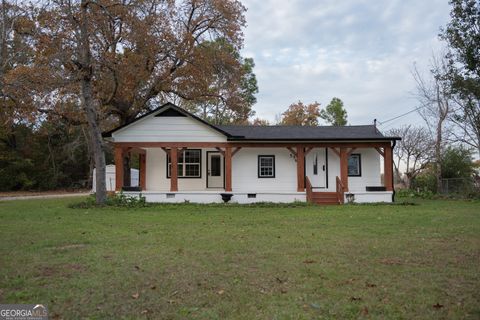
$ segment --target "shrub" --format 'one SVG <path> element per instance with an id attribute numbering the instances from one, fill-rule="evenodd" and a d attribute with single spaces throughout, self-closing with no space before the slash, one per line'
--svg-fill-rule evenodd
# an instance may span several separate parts
<path id="1" fill-rule="evenodd" d="M 98 207 L 116 207 L 135 208 L 139 208 L 148 206 L 146 199 L 141 193 L 137 196 L 125 195 L 122 191 L 121 193 L 109 195 L 104 205 L 97 205 L 95 198 L 95 193 L 82 202 L 76 203 L 69 205 L 70 208 L 78 208 L 82 209 Z"/>

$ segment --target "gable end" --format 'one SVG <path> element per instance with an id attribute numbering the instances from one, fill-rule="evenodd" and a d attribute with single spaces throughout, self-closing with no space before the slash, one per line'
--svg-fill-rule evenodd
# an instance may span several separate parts
<path id="1" fill-rule="evenodd" d="M 155 117 L 186 117 L 188 116 L 172 108 L 170 108 L 154 116 Z"/>

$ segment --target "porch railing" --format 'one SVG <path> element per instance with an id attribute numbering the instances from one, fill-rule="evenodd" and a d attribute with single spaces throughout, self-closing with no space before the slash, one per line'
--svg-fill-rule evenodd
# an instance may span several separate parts
<path id="1" fill-rule="evenodd" d="M 341 180 L 337 175 L 336 177 L 336 192 L 339 203 L 342 204 L 344 203 L 344 191 L 345 189 L 343 184 Z"/>
<path id="2" fill-rule="evenodd" d="M 312 186 L 310 181 L 308 177 L 305 178 L 306 196 L 307 202 L 312 202 L 313 200 L 313 195 Z"/>

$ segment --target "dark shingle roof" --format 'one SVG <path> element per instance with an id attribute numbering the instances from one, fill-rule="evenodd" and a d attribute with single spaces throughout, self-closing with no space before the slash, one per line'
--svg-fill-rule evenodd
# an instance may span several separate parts
<path id="1" fill-rule="evenodd" d="M 374 125 L 348 126 L 253 126 L 223 125 L 215 125 L 211 124 L 189 112 L 170 103 L 167 103 L 137 118 L 131 122 L 102 134 L 105 137 L 111 137 L 114 132 L 155 113 L 160 113 L 164 110 L 173 109 L 180 113 L 187 115 L 225 135 L 229 141 L 240 141 L 244 140 L 257 141 L 301 141 L 356 140 L 401 140 L 397 137 L 385 137 L 382 133 L 378 131 Z"/>
<path id="2" fill-rule="evenodd" d="M 234 136 L 228 140 L 319 140 L 393 140 L 398 139 L 395 137 L 386 137 L 372 125 L 350 126 L 261 126 L 248 126 L 226 125 L 217 125 L 216 127 Z"/>

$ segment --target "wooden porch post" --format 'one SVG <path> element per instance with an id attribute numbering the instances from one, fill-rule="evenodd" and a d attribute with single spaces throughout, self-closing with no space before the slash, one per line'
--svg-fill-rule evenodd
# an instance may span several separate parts
<path id="1" fill-rule="evenodd" d="M 171 167 L 170 173 L 171 173 L 170 179 L 171 185 L 169 190 L 173 192 L 178 191 L 178 156 L 177 149 L 178 148 L 174 147 L 170 149 Z"/>
<path id="2" fill-rule="evenodd" d="M 226 147 L 225 150 L 225 191 L 230 192 L 232 191 L 232 148 L 230 147 Z"/>
<path id="3" fill-rule="evenodd" d="M 146 190 L 146 154 L 142 154 L 144 153 L 140 154 L 139 155 L 139 167 L 140 171 L 139 175 L 140 183 L 141 190 L 144 191 Z"/>
<path id="4" fill-rule="evenodd" d="M 384 148 L 384 185 L 387 191 L 393 191 L 393 165 L 392 146 L 387 144 Z"/>
<path id="5" fill-rule="evenodd" d="M 340 151 L 340 178 L 344 187 L 344 191 L 348 191 L 348 153 L 347 148 L 341 146 Z"/>
<path id="6" fill-rule="evenodd" d="M 296 147 L 297 155 L 297 192 L 301 192 L 305 191 L 305 166 L 304 147 L 302 146 L 298 146 Z"/>
<path id="7" fill-rule="evenodd" d="M 124 151 L 122 147 L 116 146 L 115 146 L 114 150 L 115 172 L 115 190 L 117 191 L 121 191 L 123 186 L 124 180 Z"/>

